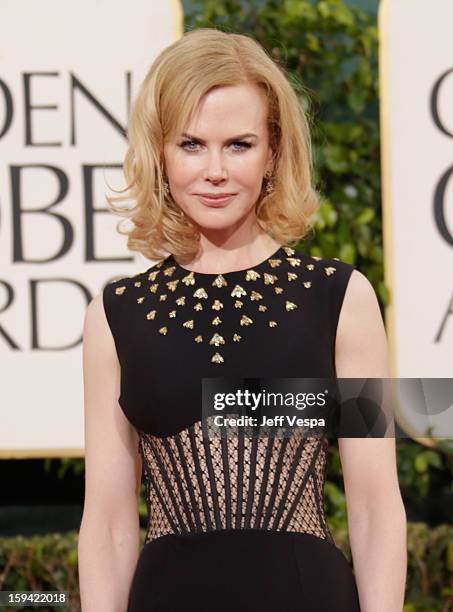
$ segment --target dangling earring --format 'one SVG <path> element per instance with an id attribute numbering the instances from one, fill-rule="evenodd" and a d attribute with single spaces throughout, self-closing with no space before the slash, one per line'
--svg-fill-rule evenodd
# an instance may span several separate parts
<path id="1" fill-rule="evenodd" d="M 265 190 L 267 194 L 271 194 L 274 190 L 274 183 L 271 177 L 272 177 L 272 172 L 273 171 L 269 170 L 265 172 L 266 184 Z"/>
<path id="2" fill-rule="evenodd" d="M 169 185 L 167 181 L 165 179 L 163 182 L 163 190 L 166 197 L 169 195 Z"/>

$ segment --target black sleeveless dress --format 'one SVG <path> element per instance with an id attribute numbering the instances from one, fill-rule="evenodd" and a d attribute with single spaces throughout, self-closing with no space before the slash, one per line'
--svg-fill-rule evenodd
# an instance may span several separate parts
<path id="1" fill-rule="evenodd" d="M 335 377 L 335 334 L 346 287 L 354 266 L 336 259 L 319 259 L 285 245 L 253 268 L 221 274 L 191 272 L 179 265 L 171 255 L 139 274 L 108 283 L 103 292 L 104 307 L 121 366 L 120 407 L 139 434 L 148 512 L 148 530 L 130 588 L 128 612 L 189 611 L 204 612 L 355 612 L 360 610 L 354 572 L 329 532 L 324 515 L 323 494 L 329 440 L 324 436 L 264 437 L 205 437 L 201 425 L 201 380 L 205 377 L 315 377 Z"/>

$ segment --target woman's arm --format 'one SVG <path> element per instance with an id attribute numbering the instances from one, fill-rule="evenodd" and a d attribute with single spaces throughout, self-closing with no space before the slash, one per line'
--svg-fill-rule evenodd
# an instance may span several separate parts
<path id="1" fill-rule="evenodd" d="M 346 496 L 349 537 L 360 601 L 361 612 L 402 612 L 404 602 L 407 561 L 406 515 L 399 488 L 396 461 L 395 438 L 338 438 Z M 387 341 L 385 330 L 374 289 L 365 276 L 356 270 L 352 273 L 346 292 L 338 324 L 335 354 L 337 378 L 390 378 Z"/>
<path id="2" fill-rule="evenodd" d="M 138 451 L 138 434 L 125 417 L 118 403 L 120 378 L 120 368 L 112 335 L 105 316 L 101 294 L 93 299 L 86 311 L 83 339 L 84 406 L 85 414 L 85 499 L 78 545 L 80 592 L 83 612 L 126 612 L 130 585 L 138 558 L 139 540 L 139 521 L 138 500 L 141 472 L 141 460 Z"/>

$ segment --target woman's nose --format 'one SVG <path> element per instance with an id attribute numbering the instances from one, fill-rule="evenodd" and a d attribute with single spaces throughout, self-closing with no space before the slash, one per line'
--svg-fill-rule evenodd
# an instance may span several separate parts
<path id="1" fill-rule="evenodd" d="M 213 180 L 220 180 L 226 178 L 227 174 L 221 154 L 217 153 L 210 153 L 207 158 L 207 163 L 205 171 L 206 178 Z"/>

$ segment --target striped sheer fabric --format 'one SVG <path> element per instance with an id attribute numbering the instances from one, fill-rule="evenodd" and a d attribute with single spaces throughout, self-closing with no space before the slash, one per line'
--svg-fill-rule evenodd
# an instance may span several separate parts
<path id="1" fill-rule="evenodd" d="M 276 432 L 265 434 L 240 428 L 219 434 L 209 420 L 199 421 L 174 435 L 163 438 L 140 432 L 140 444 L 148 510 L 148 525 L 145 543 L 168 534 L 196 533 L 224 529 L 260 529 L 309 533 L 334 543 L 327 526 L 322 502 L 327 460 L 328 438 L 297 427 L 288 435 Z"/>

